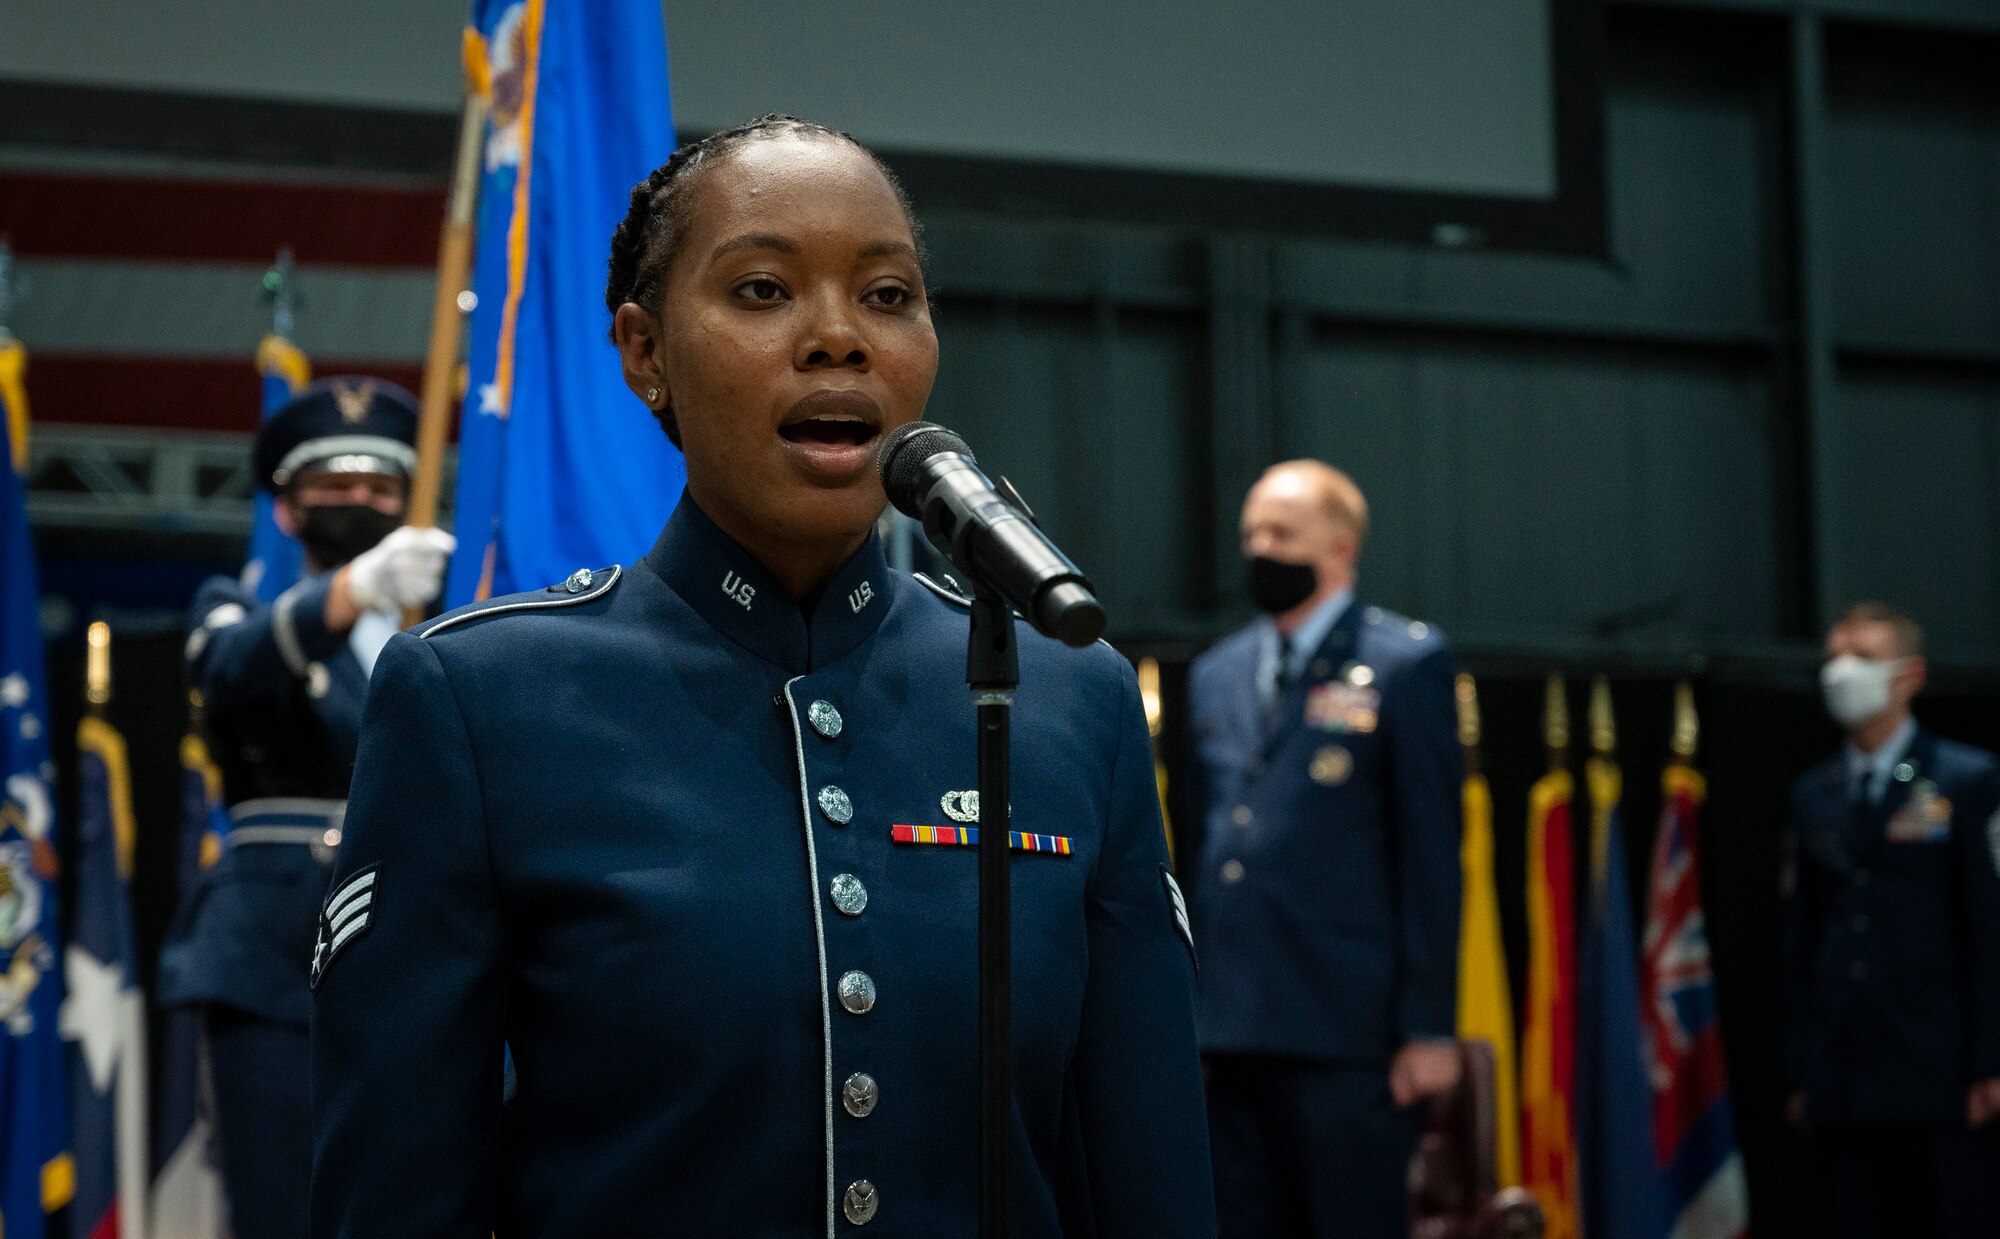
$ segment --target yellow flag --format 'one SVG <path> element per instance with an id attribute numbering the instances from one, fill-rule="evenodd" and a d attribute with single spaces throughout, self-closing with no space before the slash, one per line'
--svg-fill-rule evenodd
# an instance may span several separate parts
<path id="1" fill-rule="evenodd" d="M 1496 1071 L 1496 1156 L 1498 1187 L 1516 1186 L 1521 1182 L 1519 1135 L 1517 1116 L 1515 1030 L 1494 875 L 1493 803 L 1490 788 L 1483 774 L 1468 775 L 1463 787 L 1463 831 L 1461 851 L 1463 890 L 1456 1033 L 1461 1040 L 1484 1040 L 1493 1047 Z"/>

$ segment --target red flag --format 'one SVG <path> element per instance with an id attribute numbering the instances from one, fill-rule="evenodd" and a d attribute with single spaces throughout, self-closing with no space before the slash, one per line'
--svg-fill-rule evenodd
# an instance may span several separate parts
<path id="1" fill-rule="evenodd" d="M 1547 1218 L 1546 1239 L 1577 1239 L 1577 1167 L 1574 1144 L 1575 1000 L 1575 942 L 1571 816 L 1573 781 L 1568 772 L 1557 770 L 1535 783 L 1530 796 L 1528 879 L 1529 966 L 1522 1046 L 1522 1183 L 1539 1199 Z"/>

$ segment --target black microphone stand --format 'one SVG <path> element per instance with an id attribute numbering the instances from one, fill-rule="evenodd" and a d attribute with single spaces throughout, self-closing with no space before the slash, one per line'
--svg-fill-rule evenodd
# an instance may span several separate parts
<path id="1" fill-rule="evenodd" d="M 1011 1236 L 1009 1143 L 1013 1105 L 1011 1039 L 1010 846 L 1011 842 L 1010 749 L 1011 706 L 1020 679 L 1014 613 L 1006 601 L 975 579 L 966 674 L 977 715 L 979 918 L 980 1216 L 979 1239 L 1007 1239 Z"/>

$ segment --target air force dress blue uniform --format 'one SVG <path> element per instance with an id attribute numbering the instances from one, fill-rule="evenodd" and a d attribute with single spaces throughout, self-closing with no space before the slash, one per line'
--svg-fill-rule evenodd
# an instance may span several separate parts
<path id="1" fill-rule="evenodd" d="M 803 612 L 757 562 L 685 499 L 646 560 L 452 613 L 388 644 L 368 708 L 350 813 L 314 959 L 315 1234 L 325 1239 L 623 1235 L 970 1235 L 977 1202 L 976 849 L 958 845 L 975 779 L 975 729 L 963 675 L 967 614 L 952 598 L 889 570 L 874 537 Z M 1194 965 L 1166 854 L 1134 672 L 1107 646 L 1072 652 L 1023 627 L 1013 746 L 1016 1234 L 1149 1238 L 1215 1233 L 1194 1024 Z M 516 1090 L 502 1105 L 502 1043 L 511 1050 Z"/>
<path id="2" fill-rule="evenodd" d="M 1300 629 L 1305 642 L 1281 656 L 1276 628 L 1265 619 L 1229 637 L 1194 663 L 1190 688 L 1207 820 L 1194 894 L 1196 941 L 1202 964 L 1200 1038 L 1209 1062 L 1217 1184 L 1225 1235 L 1407 1236 L 1406 1170 L 1418 1130 L 1414 1116 L 1396 1112 L 1387 1090 L 1390 1059 L 1405 1043 L 1453 1037 L 1458 934 L 1461 752 L 1457 741 L 1451 656 L 1435 630 L 1343 596 L 1331 600 Z"/>
<path id="3" fill-rule="evenodd" d="M 311 1156 L 308 1031 L 311 1008 L 307 977 L 317 919 L 337 846 L 368 680 L 348 634 L 329 631 L 322 620 L 328 576 L 309 577 L 267 606 L 231 580 L 211 580 L 198 592 L 188 652 L 189 678 L 203 696 L 204 729 L 223 778 L 231 825 L 223 853 L 182 906 L 160 962 L 162 1003 L 204 1007 L 227 1189 L 237 1239 L 297 1239 L 305 1234 Z"/>
<path id="4" fill-rule="evenodd" d="M 2000 1076 L 2000 764 L 1991 754 L 1932 735 L 1910 724 L 1872 762 L 1851 751 L 1810 770 L 1792 788 L 1786 911 L 1786 1069 L 1790 1086 L 1805 1093 L 1806 1118 L 1825 1150 L 1839 1233 L 1980 1236 L 2000 1234 L 2000 1138 L 1994 1123 L 1970 1133 L 1965 1122 L 1968 1085 Z"/>
<path id="5" fill-rule="evenodd" d="M 220 772 L 231 823 L 221 857 L 183 899 L 159 965 L 161 1003 L 202 1007 L 234 1239 L 300 1239 L 307 1233 L 311 1147 L 308 971 L 318 916 L 338 847 L 372 660 L 395 627 L 385 617 L 369 615 L 350 632 L 329 630 L 323 617 L 332 573 L 305 577 L 268 605 L 233 578 L 212 578 L 196 592 L 186 653 L 187 682 L 200 694 L 202 726 Z M 313 386 L 267 422 L 257 438 L 258 467 L 270 489 L 282 489 L 292 474 L 338 461 L 359 471 L 406 470 L 416 416 L 408 395 L 383 383 L 331 380 Z"/>

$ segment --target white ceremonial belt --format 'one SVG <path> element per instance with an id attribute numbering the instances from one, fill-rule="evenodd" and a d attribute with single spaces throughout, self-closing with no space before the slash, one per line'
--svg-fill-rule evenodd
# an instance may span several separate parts
<path id="1" fill-rule="evenodd" d="M 275 797 L 246 800 L 230 807 L 229 814 L 232 824 L 232 836 L 238 829 L 256 826 L 281 826 L 314 827 L 321 831 L 341 826 L 346 812 L 346 801 L 339 799 L 292 797 Z"/>
<path id="2" fill-rule="evenodd" d="M 231 825 L 223 844 L 231 851 L 243 846 L 264 845 L 308 846 L 321 863 L 330 863 L 341 840 L 346 806 L 343 800 L 297 798 L 268 798 L 242 802 L 230 808 Z"/>
<path id="3" fill-rule="evenodd" d="M 241 846 L 270 844 L 327 846 L 328 828 L 311 827 L 256 826 L 232 829 L 224 842 L 231 849 Z"/>

